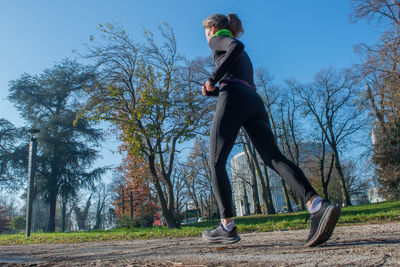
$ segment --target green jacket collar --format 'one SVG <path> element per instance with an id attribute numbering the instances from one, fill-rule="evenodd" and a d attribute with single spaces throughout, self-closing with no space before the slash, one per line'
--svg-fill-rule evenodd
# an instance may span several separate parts
<path id="1" fill-rule="evenodd" d="M 213 36 L 213 37 L 220 36 L 227 36 L 233 38 L 234 38 L 234 37 L 231 31 L 230 31 L 226 29 L 224 29 L 217 31 Z"/>

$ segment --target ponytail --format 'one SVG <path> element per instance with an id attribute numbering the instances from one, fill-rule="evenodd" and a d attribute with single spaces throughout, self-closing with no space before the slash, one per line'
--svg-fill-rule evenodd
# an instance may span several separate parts
<path id="1" fill-rule="evenodd" d="M 231 31 L 235 38 L 237 38 L 243 35 L 244 31 L 242 26 L 242 22 L 241 21 L 236 14 L 228 14 L 227 18 L 229 23 L 229 28 L 227 28 Z"/>
<path id="2" fill-rule="evenodd" d="M 237 38 L 243 35 L 244 32 L 241 21 L 236 14 L 228 14 L 227 16 L 220 14 L 215 14 L 210 16 L 203 21 L 203 27 L 206 28 L 213 26 L 214 26 L 219 30 L 223 29 L 227 29 L 231 31 L 234 37 Z"/>

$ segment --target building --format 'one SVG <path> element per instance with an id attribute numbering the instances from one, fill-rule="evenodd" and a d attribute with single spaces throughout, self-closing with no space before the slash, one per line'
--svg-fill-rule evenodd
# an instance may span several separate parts
<path id="1" fill-rule="evenodd" d="M 232 157 L 231 162 L 231 169 L 233 189 L 233 198 L 237 216 L 243 216 L 251 214 L 254 214 L 254 205 L 251 182 L 251 174 L 250 169 L 248 165 L 245 153 L 241 152 Z M 272 198 L 274 207 L 277 212 L 286 206 L 280 178 L 274 171 L 269 169 L 267 170 L 270 183 Z M 260 203 L 262 203 L 261 194 L 261 186 L 259 181 L 257 178 L 257 182 L 258 194 L 260 199 Z M 261 161 L 260 162 L 260 166 L 262 166 Z M 265 176 L 264 170 L 262 171 Z"/>
<path id="2" fill-rule="evenodd" d="M 381 195 L 381 194 L 378 187 L 370 187 L 368 191 L 368 199 L 370 203 L 374 203 L 383 202 L 387 200 Z"/>

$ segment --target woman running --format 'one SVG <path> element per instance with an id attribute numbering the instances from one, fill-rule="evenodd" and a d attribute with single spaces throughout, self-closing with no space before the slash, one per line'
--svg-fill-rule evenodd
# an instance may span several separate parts
<path id="1" fill-rule="evenodd" d="M 306 242 L 306 246 L 315 246 L 326 242 L 330 237 L 340 216 L 340 207 L 320 198 L 300 168 L 285 157 L 279 150 L 271 129 L 268 116 L 261 97 L 257 93 L 253 78 L 253 68 L 250 58 L 244 50 L 244 46 L 237 38 L 244 32 L 239 18 L 234 14 L 223 15 L 215 14 L 202 21 L 208 43 L 214 54 L 216 67 L 207 81 L 202 85 L 202 93 L 206 96 L 218 96 L 218 102 L 212 125 L 210 137 L 210 165 L 214 192 L 218 205 L 221 217 L 220 225 L 211 230 L 204 230 L 203 239 L 209 242 L 228 243 L 234 243 L 240 240 L 234 225 L 232 203 L 232 190 L 226 170 L 226 162 L 241 127 L 246 131 L 265 164 L 279 174 L 303 199 L 310 214 L 311 227 L 310 234 Z M 219 82 L 219 87 L 215 86 Z"/>

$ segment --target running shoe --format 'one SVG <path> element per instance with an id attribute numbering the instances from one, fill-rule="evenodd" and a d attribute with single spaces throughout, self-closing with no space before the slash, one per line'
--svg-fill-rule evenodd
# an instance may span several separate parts
<path id="1" fill-rule="evenodd" d="M 341 209 L 339 205 L 331 205 L 328 201 L 324 200 L 321 204 L 321 208 L 316 213 L 310 214 L 310 233 L 307 239 L 306 244 L 307 246 L 312 247 L 319 245 L 327 241 L 331 236 L 338 221 L 341 214 Z"/>
<path id="2" fill-rule="evenodd" d="M 215 243 L 221 243 L 230 244 L 235 243 L 241 240 L 237 233 L 236 228 L 235 226 L 231 231 L 226 231 L 221 222 L 220 222 L 218 226 L 217 226 L 213 229 L 206 229 L 203 233 L 202 237 L 206 242 Z"/>

